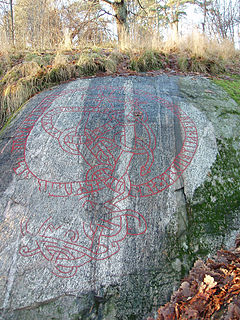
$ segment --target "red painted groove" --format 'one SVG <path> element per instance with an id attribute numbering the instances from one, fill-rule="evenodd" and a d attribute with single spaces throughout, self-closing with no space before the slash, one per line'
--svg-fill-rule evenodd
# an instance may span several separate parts
<path id="1" fill-rule="evenodd" d="M 190 164 L 197 148 L 198 140 L 197 130 L 194 123 L 179 107 L 153 95 L 140 91 L 135 91 L 136 96 L 144 96 L 149 100 L 159 104 L 173 113 L 179 121 L 184 132 L 183 144 L 180 152 L 165 171 L 150 179 L 148 176 L 155 161 L 154 154 L 157 142 L 156 135 L 148 123 L 148 116 L 141 106 L 141 99 L 123 100 L 116 96 L 119 91 L 123 93 L 123 89 L 97 87 L 91 89 L 95 96 L 96 105 L 87 107 L 83 106 L 64 106 L 51 108 L 52 103 L 58 98 L 68 94 L 81 93 L 80 89 L 64 91 L 47 96 L 21 124 L 13 141 L 12 150 L 18 157 L 18 164 L 14 169 L 15 173 L 25 178 L 32 177 L 38 181 L 40 191 L 48 191 L 49 196 L 60 197 L 78 196 L 95 211 L 97 204 L 92 198 L 96 192 L 103 192 L 107 189 L 112 191 L 112 197 L 108 198 L 102 206 L 109 218 L 103 220 L 99 218 L 92 224 L 83 223 L 81 234 L 76 230 L 65 230 L 61 237 L 55 235 L 57 229 L 65 227 L 59 226 L 55 228 L 47 219 L 35 234 L 29 233 L 27 223 L 20 225 L 23 236 L 33 238 L 35 245 L 32 249 L 26 246 L 20 248 L 21 255 L 28 256 L 39 254 L 48 261 L 54 274 L 63 278 L 75 276 L 78 268 L 93 260 L 104 260 L 119 252 L 121 242 L 129 235 L 137 235 L 145 233 L 147 227 L 145 218 L 138 212 L 126 209 L 121 210 L 119 205 L 121 201 L 131 197 L 146 197 L 154 195 L 164 190 L 175 182 L 182 174 Z M 56 140 L 60 149 L 71 155 L 77 155 L 81 157 L 87 167 L 85 178 L 81 181 L 68 181 L 64 182 L 45 180 L 30 170 L 26 158 L 26 146 L 29 135 L 40 118 L 42 128 L 51 138 Z M 80 114 L 85 119 L 85 123 L 80 122 L 74 127 L 61 130 L 54 126 L 53 117 L 65 113 L 73 113 Z M 134 156 L 145 155 L 146 160 L 139 168 L 143 183 L 134 185 L 129 174 L 129 169 Z M 107 118 L 104 124 L 93 128 L 89 124 L 90 115 L 98 115 Z M 138 222 L 138 228 L 134 234 L 128 226 L 130 217 Z M 127 131 L 132 128 L 134 142 L 129 146 L 127 139 Z M 117 176 L 118 163 L 125 163 L 125 167 L 121 177 Z M 88 246 L 78 244 L 81 236 L 88 240 Z M 141 127 L 142 133 L 147 139 L 142 139 L 137 133 L 137 127 Z M 121 110 L 114 106 L 113 100 L 125 108 Z M 111 90 L 108 96 L 104 96 L 104 89 Z M 126 103 L 130 104 L 130 109 L 127 115 Z M 78 134 L 80 126 L 82 134 Z M 115 155 L 117 150 L 119 154 L 117 158 Z M 110 136 L 114 129 L 115 135 Z M 87 156 L 83 155 L 82 148 Z M 82 95 L 86 99 L 90 98 Z M 128 158 L 128 163 L 124 160 Z"/>

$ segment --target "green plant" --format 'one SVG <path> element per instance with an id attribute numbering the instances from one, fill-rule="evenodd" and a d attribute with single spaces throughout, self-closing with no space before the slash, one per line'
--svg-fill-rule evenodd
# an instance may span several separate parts
<path id="1" fill-rule="evenodd" d="M 56 55 L 54 54 L 47 53 L 45 54 L 40 54 L 36 52 L 27 52 L 24 58 L 25 61 L 27 62 L 31 62 L 31 61 L 35 62 L 40 66 L 44 66 L 52 64 L 54 59 Z"/>
<path id="2" fill-rule="evenodd" d="M 51 83 L 59 83 L 63 81 L 66 81 L 79 75 L 78 68 L 77 66 L 71 65 L 58 65 L 54 67 L 48 72 L 48 81 Z"/>
<path id="3" fill-rule="evenodd" d="M 145 51 L 139 55 L 135 54 L 131 56 L 130 57 L 130 68 L 133 70 L 142 72 L 146 71 L 153 70 L 161 69 L 163 65 L 159 55 L 156 51 L 148 50 L 146 51 Z"/>
<path id="4" fill-rule="evenodd" d="M 177 64 L 178 62 L 178 66 L 181 71 L 186 72 L 189 70 L 189 59 L 185 56 L 179 56 L 178 59 Z"/>

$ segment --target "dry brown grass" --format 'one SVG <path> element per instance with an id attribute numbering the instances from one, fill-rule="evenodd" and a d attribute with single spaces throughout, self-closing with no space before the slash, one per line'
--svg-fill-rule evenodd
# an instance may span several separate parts
<path id="1" fill-rule="evenodd" d="M 220 42 L 215 39 L 209 39 L 204 35 L 197 32 L 193 32 L 192 34 L 180 39 L 179 38 L 178 49 L 180 53 L 187 53 L 194 57 L 200 57 L 206 59 L 217 59 L 230 60 L 234 59 L 239 56 L 239 52 L 234 48 L 234 44 L 230 41 L 226 39 Z"/>
<path id="2" fill-rule="evenodd" d="M 23 56 L 19 56 L 19 59 L 14 66 L 10 63 L 3 73 L 5 73 L 0 81 L 0 129 L 4 124 L 15 111 L 32 96 L 36 93 L 44 89 L 56 84 L 85 75 L 93 75 L 100 71 L 103 72 L 107 72 L 110 74 L 116 71 L 118 61 L 121 57 L 121 53 L 115 51 L 107 53 L 103 52 L 101 49 L 93 51 L 91 48 L 78 53 L 66 53 L 66 54 L 58 52 L 52 60 L 52 64 L 44 66 L 42 62 L 41 56 L 35 53 L 27 53 Z M 27 59 L 32 58 L 32 61 L 24 61 Z"/>
<path id="3" fill-rule="evenodd" d="M 205 35 L 197 31 L 193 31 L 192 33 L 182 37 L 179 36 L 177 39 L 169 38 L 167 40 L 163 40 L 159 37 L 153 34 L 148 33 L 146 34 L 139 34 L 139 31 L 136 31 L 138 36 L 137 37 L 133 35 L 130 39 L 129 36 L 125 36 L 122 44 L 120 49 L 124 51 L 128 51 L 141 52 L 151 50 L 160 52 L 165 54 L 169 54 L 176 53 L 180 55 L 186 55 L 189 57 L 200 57 L 206 59 L 220 58 L 226 60 L 233 59 L 240 54 L 234 47 L 234 44 L 230 41 L 226 39 L 220 42 L 215 39 L 210 39 Z"/>
<path id="4" fill-rule="evenodd" d="M 8 118 L 25 102 L 34 94 L 40 90 L 38 80 L 42 76 L 43 72 L 42 68 L 35 62 L 31 61 L 32 62 L 24 62 L 15 66 L 7 72 L 5 76 L 1 79 L 0 84 L 0 104 L 1 108 L 0 117 L 0 124 L 5 123 Z"/>
<path id="5" fill-rule="evenodd" d="M 220 43 L 215 40 L 208 39 L 203 35 L 195 32 L 183 38 L 179 38 L 175 40 L 162 41 L 158 38 L 149 34 L 142 34 L 138 33 L 130 39 L 127 35 L 120 47 L 113 43 L 109 44 L 107 48 L 100 47 L 82 48 L 78 50 L 67 51 L 62 49 L 57 52 L 40 53 L 36 52 L 16 52 L 12 51 L 0 53 L 0 128 L 15 111 L 34 94 L 53 85 L 79 77 L 84 76 L 94 75 L 99 72 L 104 72 L 108 74 L 114 73 L 124 65 L 124 70 L 130 69 L 140 72 L 161 69 L 172 69 L 186 73 L 191 72 L 214 74 L 219 74 L 228 70 L 239 70 L 240 52 L 234 49 L 233 44 L 226 40 Z"/>
<path id="6" fill-rule="evenodd" d="M 15 66 L 9 71 L 6 74 L 2 79 L 1 82 L 4 84 L 11 84 L 20 79 L 23 78 L 30 76 L 30 77 L 34 75 L 39 71 L 41 70 L 41 68 L 36 62 L 32 61 L 28 62 L 24 62 Z"/>
<path id="7" fill-rule="evenodd" d="M 59 66 L 60 65 L 65 65 L 69 63 L 69 57 L 66 55 L 62 54 L 58 52 L 53 61 L 52 66 L 55 67 Z"/>
<path id="8" fill-rule="evenodd" d="M 220 42 L 215 39 L 210 39 L 204 35 L 196 31 L 195 31 L 188 35 L 174 39 L 170 38 L 164 41 L 154 35 L 148 34 L 139 36 L 137 39 L 141 39 L 141 41 L 135 41 L 135 37 L 130 38 L 125 36 L 122 46 L 122 50 L 129 53 L 131 57 L 131 63 L 134 70 L 144 70 L 149 65 L 152 70 L 158 63 L 154 63 L 153 55 L 157 52 L 161 57 L 161 62 L 159 64 L 164 66 L 164 61 L 163 56 L 175 56 L 178 62 L 177 64 L 180 70 L 186 72 L 196 72 L 217 74 L 225 71 L 225 65 L 234 65 L 235 63 L 240 61 L 240 52 L 234 48 L 234 44 L 228 40 L 224 40 Z"/>

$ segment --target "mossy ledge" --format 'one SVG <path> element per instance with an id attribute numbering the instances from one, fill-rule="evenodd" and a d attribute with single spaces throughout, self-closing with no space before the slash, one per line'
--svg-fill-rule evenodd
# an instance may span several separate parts
<path id="1" fill-rule="evenodd" d="M 240 124 L 240 107 L 239 103 L 240 89 L 238 85 L 240 77 L 234 77 L 234 79 L 228 80 L 216 80 L 212 81 L 205 79 L 195 79 L 191 82 L 190 78 L 183 78 L 179 80 L 182 95 L 192 104 L 207 115 L 210 121 L 211 119 L 215 130 L 218 149 L 218 154 L 216 160 L 206 178 L 203 184 L 196 189 L 192 198 L 187 200 L 186 213 L 186 229 L 184 233 L 179 236 L 170 224 L 168 231 L 171 242 L 167 252 L 170 260 L 174 261 L 178 260 L 181 267 L 181 276 L 184 277 L 197 258 L 205 258 L 212 255 L 222 247 L 233 247 L 236 236 L 239 232 L 240 228 L 240 220 L 239 216 L 240 210 L 240 134 L 238 129 Z M 175 218 L 177 220 L 182 213 L 180 209 Z M 229 127 L 233 126 L 235 130 L 229 129 L 225 124 L 228 122 Z M 224 90 L 218 87 L 221 86 Z"/>
<path id="2" fill-rule="evenodd" d="M 170 259 L 179 259 L 181 262 L 181 275 L 185 276 L 189 268 L 197 258 L 204 258 L 215 253 L 221 247 L 232 246 L 236 235 L 239 231 L 240 227 L 239 211 L 240 205 L 240 152 L 233 147 L 233 139 L 217 140 L 219 153 L 215 162 L 211 169 L 205 182 L 196 190 L 192 199 L 187 202 L 187 225 L 186 232 L 179 237 L 173 233 L 170 226 L 169 232 L 171 235 L 171 245 L 168 253 Z"/>

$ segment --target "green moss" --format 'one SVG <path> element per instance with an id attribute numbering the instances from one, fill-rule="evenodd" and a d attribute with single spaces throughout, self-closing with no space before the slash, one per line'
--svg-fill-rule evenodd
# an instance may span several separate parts
<path id="1" fill-rule="evenodd" d="M 213 125 L 216 133 L 217 138 L 218 153 L 217 158 L 203 184 L 196 190 L 192 199 L 187 204 L 187 226 L 184 234 L 179 236 L 174 228 L 169 226 L 169 233 L 170 245 L 168 251 L 169 258 L 172 261 L 177 258 L 182 262 L 182 274 L 184 274 L 198 257 L 204 258 L 210 254 L 214 254 L 223 245 L 227 243 L 231 240 L 229 235 L 238 232 L 240 224 L 239 216 L 240 200 L 240 135 L 239 130 L 240 110 L 238 106 L 233 103 L 229 97 L 230 96 L 238 102 L 240 97 L 239 76 L 232 77 L 233 81 L 225 80 L 218 80 L 214 81 L 217 85 L 221 85 L 227 92 L 215 88 L 207 81 L 205 82 L 206 86 L 201 86 L 197 81 L 193 82 L 182 80 L 181 82 L 183 94 L 188 98 L 190 102 L 194 102 L 197 108 L 206 114 Z M 205 83 L 201 81 L 201 85 Z M 176 216 L 179 216 L 179 211 Z"/>
<path id="2" fill-rule="evenodd" d="M 234 230 L 233 220 L 236 213 L 240 206 L 240 164 L 239 151 L 235 150 L 232 145 L 232 139 L 225 139 L 225 141 L 218 141 L 218 145 L 219 153 L 215 162 L 207 179 L 203 185 L 197 189 L 191 202 L 188 206 L 188 211 L 189 227 L 187 234 L 189 243 L 192 248 L 198 246 L 198 250 L 195 250 L 195 254 L 205 254 L 214 250 L 214 246 L 210 245 L 209 241 L 204 241 L 204 239 L 224 238 L 226 234 L 226 230 Z"/>
<path id="3" fill-rule="evenodd" d="M 173 264 L 178 258 L 180 261 L 180 277 L 182 278 L 186 275 L 196 259 L 200 257 L 204 258 L 209 254 L 214 254 L 226 237 L 226 231 L 236 230 L 239 226 L 235 223 L 239 211 L 240 205 L 240 152 L 233 148 L 233 139 L 217 140 L 219 153 L 215 162 L 205 182 L 196 190 L 192 199 L 187 205 L 187 222 L 185 232 L 179 235 L 174 228 L 174 223 L 168 226 L 167 232 L 168 234 L 168 241 L 167 252 L 168 258 Z M 182 212 L 178 212 L 175 217 L 179 217 Z"/>
<path id="4" fill-rule="evenodd" d="M 218 79 L 214 80 L 215 84 L 216 84 L 220 86 L 226 91 L 227 91 L 230 96 L 240 105 L 240 76 L 235 76 L 231 75 L 231 78 L 235 80 L 230 81 L 228 80 L 222 80 Z"/>

